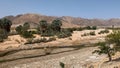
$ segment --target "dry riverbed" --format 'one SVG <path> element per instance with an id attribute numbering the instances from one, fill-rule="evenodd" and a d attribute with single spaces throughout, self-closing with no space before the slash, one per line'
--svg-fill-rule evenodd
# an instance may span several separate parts
<path id="1" fill-rule="evenodd" d="M 100 64 L 106 61 L 107 61 L 106 56 L 104 55 L 98 56 L 100 55 L 94 54 L 91 53 L 98 47 L 92 47 L 93 44 L 99 42 L 104 41 L 104 37 L 108 34 L 103 34 L 99 35 L 98 32 L 105 29 L 98 29 L 100 30 L 96 30 L 74 31 L 74 32 L 71 37 L 62 39 L 58 39 L 55 41 L 45 43 L 41 43 L 33 44 L 24 45 L 24 43 L 26 40 L 17 35 L 9 37 L 9 39 L 5 42 L 0 44 L 0 54 L 5 51 L 9 51 L 5 53 L 5 55 L 0 57 L 0 68 L 61 68 L 59 64 L 61 62 L 63 62 L 64 63 L 66 68 L 86 68 L 94 66 L 94 68 L 98 68 L 103 64 Z M 95 31 L 96 35 L 94 36 L 85 36 L 83 37 L 81 36 L 82 34 L 92 32 L 90 31 Z M 50 54 L 47 54 L 46 56 L 46 52 L 50 52 Z M 40 38 L 38 35 L 36 38 Z M 104 68 L 105 65 L 103 65 L 103 68 Z M 104 59 L 106 60 L 103 60 Z"/>

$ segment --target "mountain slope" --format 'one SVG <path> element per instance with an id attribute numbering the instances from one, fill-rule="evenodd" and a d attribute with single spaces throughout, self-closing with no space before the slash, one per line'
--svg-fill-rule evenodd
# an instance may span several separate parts
<path id="1" fill-rule="evenodd" d="M 12 16 L 8 16 L 4 17 L 12 21 L 13 23 L 13 25 L 17 25 L 22 24 L 26 22 L 31 22 L 29 23 L 33 26 L 34 24 L 34 28 L 36 24 L 37 25 L 38 24 L 40 20 L 45 20 L 49 23 L 50 23 L 54 20 L 56 19 L 60 19 L 62 21 L 63 25 L 62 27 L 72 27 L 87 26 L 112 26 L 112 25 L 116 26 L 120 26 L 120 19 L 111 19 L 107 20 L 99 19 L 87 19 L 75 17 L 65 16 L 60 17 L 52 16 L 48 16 L 36 14 L 20 14 L 22 15 Z"/>

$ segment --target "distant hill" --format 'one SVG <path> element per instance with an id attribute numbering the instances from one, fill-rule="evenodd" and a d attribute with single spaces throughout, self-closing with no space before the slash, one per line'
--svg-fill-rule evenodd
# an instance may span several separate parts
<path id="1" fill-rule="evenodd" d="M 48 16 L 37 14 L 32 14 L 28 13 L 30 14 L 23 14 L 15 16 L 8 16 L 4 17 L 12 21 L 13 22 L 13 26 L 19 25 L 25 23 L 25 22 L 29 22 L 32 26 L 32 27 L 36 27 L 37 26 L 39 21 L 41 20 L 45 20 L 49 23 L 50 23 L 55 19 L 60 19 L 62 21 L 63 25 L 62 27 L 69 28 L 67 27 L 72 27 L 87 26 L 112 26 L 112 25 L 116 26 L 120 26 L 120 19 L 114 19 L 116 18 L 107 20 L 99 19 L 88 19 L 76 17 L 64 16 L 60 17 L 54 16 Z"/>

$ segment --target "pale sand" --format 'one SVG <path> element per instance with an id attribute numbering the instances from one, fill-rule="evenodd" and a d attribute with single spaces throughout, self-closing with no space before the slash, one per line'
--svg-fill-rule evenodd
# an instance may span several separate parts
<path id="1" fill-rule="evenodd" d="M 100 30 L 105 30 L 103 29 L 100 29 L 96 30 L 88 30 L 78 31 L 74 31 L 71 37 L 62 39 L 58 39 L 58 37 L 56 41 L 48 42 L 50 43 L 44 43 L 46 44 L 53 45 L 60 44 L 62 41 L 62 43 L 65 42 L 64 45 L 65 43 L 68 44 L 79 44 L 81 42 L 87 42 L 85 41 L 89 42 L 87 41 L 91 42 L 91 38 L 92 39 L 100 40 L 98 39 L 102 40 L 103 39 L 104 41 L 104 37 L 109 34 L 98 34 L 98 32 L 102 31 Z M 0 51 L 4 50 L 8 48 L 14 47 L 18 47 L 26 42 L 26 39 L 23 38 L 18 35 L 12 35 L 14 36 L 9 36 L 7 40 L 4 41 L 6 42 L 0 43 Z M 85 36 L 81 37 L 82 34 L 91 32 L 94 31 L 95 31 L 96 35 L 94 36 Z M 42 37 L 39 35 L 35 35 L 35 38 L 33 39 L 39 39 Z M 44 37 L 48 39 L 50 37 Z M 112 32 L 110 29 L 110 34 Z M 73 40 L 68 39 L 70 38 Z"/>

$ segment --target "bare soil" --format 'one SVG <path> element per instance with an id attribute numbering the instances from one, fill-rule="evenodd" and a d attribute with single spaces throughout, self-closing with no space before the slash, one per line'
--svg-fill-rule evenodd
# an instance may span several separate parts
<path id="1" fill-rule="evenodd" d="M 26 41 L 26 39 L 22 38 L 18 35 L 10 36 L 4 43 L 0 43 L 0 54 L 5 52 L 7 53 L 6 54 L 0 57 L 0 68 L 60 68 L 59 62 L 61 62 L 65 63 L 65 67 L 68 68 L 88 68 L 93 66 L 95 68 L 114 68 L 114 66 L 120 66 L 119 61 L 115 61 L 110 63 L 106 62 L 108 60 L 105 54 L 100 56 L 96 54 L 92 54 L 92 52 L 98 47 L 91 47 L 93 44 L 99 42 L 104 41 L 104 37 L 108 34 L 103 34 L 99 35 L 98 32 L 105 29 L 100 29 L 98 30 L 92 30 L 78 31 L 74 31 L 74 32 L 71 37 L 62 39 L 58 39 L 55 41 L 44 43 L 30 44 L 24 45 L 24 44 Z M 89 36 L 81 37 L 82 34 L 92 32 L 90 31 L 95 31 L 96 35 L 94 36 Z M 119 58 L 120 54 L 118 52 L 118 54 L 114 56 L 114 59 Z M 41 38 L 40 36 L 36 35 L 36 38 Z M 9 52 L 6 52 L 7 50 Z"/>

